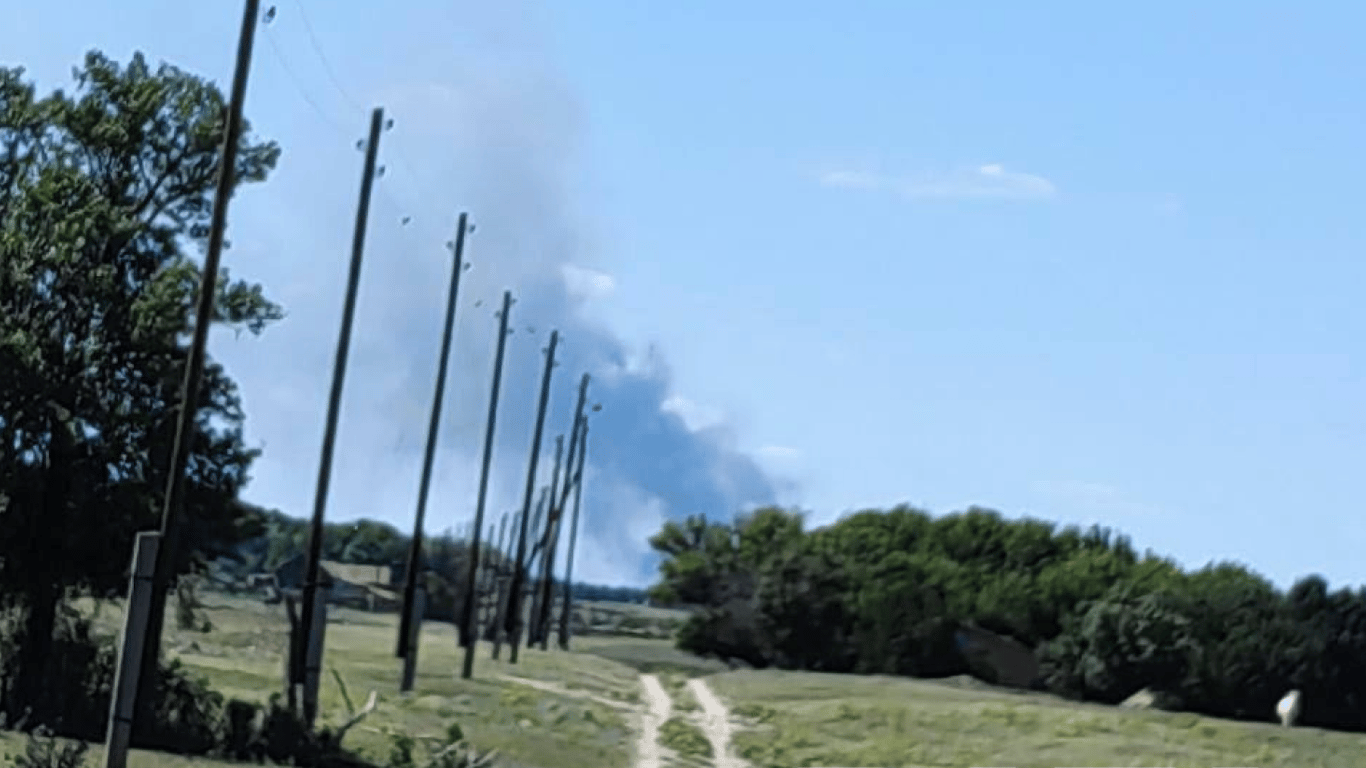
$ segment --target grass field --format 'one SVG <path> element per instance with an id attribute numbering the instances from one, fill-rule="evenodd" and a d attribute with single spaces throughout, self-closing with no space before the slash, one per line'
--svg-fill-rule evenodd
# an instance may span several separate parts
<path id="1" fill-rule="evenodd" d="M 803 673 L 741 671 L 709 677 L 708 684 L 730 704 L 733 717 L 742 729 L 734 737 L 736 752 L 757 767 L 838 766 L 1014 766 L 1018 768 L 1054 768 L 1062 766 L 1165 766 L 1173 768 L 1215 768 L 1222 766 L 1305 768 L 1355 768 L 1366 764 L 1366 736 L 1214 719 L 1187 714 L 1127 710 L 1069 702 L 1041 694 L 984 689 L 979 685 L 956 686 L 949 681 L 921 681 L 883 677 L 857 677 Z"/>
<path id="2" fill-rule="evenodd" d="M 451 722 L 459 723 L 470 740 L 481 748 L 496 748 L 513 765 L 543 768 L 562 765 L 625 766 L 630 764 L 633 707 L 637 698 L 637 672 L 633 667 L 602 655 L 521 649 L 518 665 L 507 664 L 508 649 L 504 646 L 501 661 L 490 661 L 491 645 L 482 644 L 477 653 L 473 680 L 458 679 L 463 651 L 459 650 L 450 624 L 424 624 L 414 693 L 398 694 L 399 664 L 393 653 L 397 627 L 396 616 L 332 608 L 329 612 L 320 707 L 322 724 L 344 720 L 347 709 L 332 670 L 338 673 L 357 707 L 373 689 L 380 693 L 380 707 L 346 736 L 345 745 L 370 758 L 386 757 L 391 745 L 386 731 L 397 730 L 419 738 L 440 736 Z M 168 630 L 167 644 L 172 654 L 227 696 L 261 702 L 280 689 L 287 624 L 283 607 L 246 599 L 214 595 L 204 598 L 213 630 L 207 633 Z M 136 754 L 130 761 L 131 768 L 180 766 L 187 761 L 162 755 Z M 586 649 L 597 643 L 628 648 L 650 642 L 632 639 L 587 638 L 574 644 Z M 113 632 L 122 619 L 120 610 L 105 607 L 96 623 Z M 505 678 L 509 676 L 553 684 L 553 690 Z M 11 734 L 0 743 L 13 752 L 22 745 Z M 194 765 L 214 765 L 213 761 L 195 760 Z"/>
<path id="3" fill-rule="evenodd" d="M 323 723 L 341 720 L 346 710 L 334 669 L 358 705 L 372 689 L 380 692 L 380 707 L 347 736 L 345 745 L 383 764 L 391 747 L 389 731 L 436 738 L 454 721 L 479 748 L 497 748 L 509 768 L 627 768 L 635 758 L 642 703 L 639 675 L 655 674 L 672 701 L 672 713 L 658 731 L 666 766 L 712 766 L 699 704 L 686 682 L 699 677 L 730 706 L 734 734 L 730 751 L 756 768 L 794 768 L 812 766 L 1014 766 L 1018 768 L 1161 766 L 1171 767 L 1352 768 L 1366 764 L 1366 736 L 1078 704 L 1035 693 L 1010 692 L 963 680 L 933 681 L 766 671 L 739 671 L 677 651 L 667 641 L 625 637 L 593 636 L 574 639 L 574 652 L 522 650 L 519 664 L 490 660 L 491 647 L 480 646 L 473 681 L 458 679 L 459 659 L 452 627 L 441 623 L 424 625 L 414 694 L 397 694 L 399 663 L 393 656 L 396 617 L 334 608 L 330 613 L 321 697 Z M 170 631 L 167 640 L 173 654 L 227 695 L 261 702 L 280 687 L 285 631 L 283 608 L 248 599 L 207 596 L 212 632 Z M 134 752 L 130 768 L 224 767 L 230 763 Z M 0 766 L 24 747 L 21 737 L 0 732 Z M 104 608 L 98 622 L 112 631 L 122 618 L 116 609 Z M 89 765 L 99 764 L 100 748 L 94 747 Z"/>

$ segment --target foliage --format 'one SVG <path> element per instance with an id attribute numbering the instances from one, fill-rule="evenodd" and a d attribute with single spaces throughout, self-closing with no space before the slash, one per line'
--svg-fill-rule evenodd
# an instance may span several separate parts
<path id="1" fill-rule="evenodd" d="M 89 745 L 83 741 L 61 741 L 45 728 L 40 726 L 29 734 L 24 753 L 14 757 L 13 768 L 81 768 L 87 764 L 86 755 Z"/>
<path id="2" fill-rule="evenodd" d="M 22 607 L 16 679 L 0 706 L 12 714 L 29 707 L 38 721 L 50 721 L 65 712 L 44 708 L 54 656 L 51 646 L 60 601 L 73 592 L 109 596 L 123 593 L 134 533 L 155 523 L 173 442 L 199 270 L 189 251 L 205 241 L 212 204 L 226 102 L 214 84 L 169 65 L 153 68 L 138 54 L 125 66 L 92 51 L 74 72 L 74 89 L 40 96 L 21 69 L 0 68 L 0 492 L 6 500 L 0 512 L 0 602 Z M 197 430 L 191 439 L 178 574 L 194 569 L 259 531 L 235 500 L 257 453 L 242 442 L 243 414 L 236 386 L 219 364 L 209 360 L 194 403 Z M 283 314 L 258 287 L 224 274 L 218 288 L 215 323 L 256 333 Z M 263 181 L 278 159 L 278 147 L 254 138 L 245 127 L 235 174 L 242 185 Z"/>
<path id="3" fill-rule="evenodd" d="M 1168 594 L 1154 592 L 1142 593 L 1129 583 L 1122 583 L 1069 620 L 1067 629 L 1047 645 L 1045 655 L 1055 687 L 1109 703 L 1117 703 L 1143 687 L 1159 692 L 1173 692 L 1182 685 L 1194 645 L 1189 621 Z"/>
<path id="4" fill-rule="evenodd" d="M 35 711 L 56 711 L 62 714 L 47 726 L 60 736 L 88 741 L 101 741 L 105 735 L 115 668 L 116 641 L 112 636 L 95 632 L 91 620 L 68 608 L 63 608 L 59 615 L 52 649 L 54 662 L 47 675 L 51 685 L 45 689 L 46 699 L 30 703 Z M 160 702 L 145 745 L 185 754 L 212 754 L 222 741 L 224 699 L 201 679 L 192 677 L 177 659 L 159 666 L 157 684 Z M 0 662 L 0 683 L 7 684 L 18 672 L 17 658 L 6 655 Z M 0 625 L 0 648 L 12 641 L 4 633 L 5 627 L 17 631 L 12 625 Z"/>
<path id="5" fill-rule="evenodd" d="M 1140 556 L 1129 540 L 1104 529 L 1062 528 L 1034 519 L 1011 520 L 979 507 L 937 518 L 905 506 L 885 511 L 863 510 L 822 529 L 803 531 L 799 513 L 767 508 L 722 524 L 697 517 L 668 522 L 650 542 L 664 557 L 652 596 L 697 610 L 676 637 L 680 648 L 766 666 L 939 678 L 972 670 L 958 641 L 959 632 L 971 624 L 1035 648 L 1045 684 L 1066 696 L 1115 703 L 1145 687 L 1190 710 L 1210 715 L 1273 720 L 1275 702 L 1292 687 L 1305 693 L 1302 723 L 1366 731 L 1366 590 L 1331 592 L 1321 578 L 1309 576 L 1284 593 L 1238 564 L 1218 563 L 1189 573 L 1151 552 Z"/>

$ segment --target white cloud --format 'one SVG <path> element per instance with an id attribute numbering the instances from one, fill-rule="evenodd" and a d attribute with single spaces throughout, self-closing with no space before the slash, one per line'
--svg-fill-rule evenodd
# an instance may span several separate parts
<path id="1" fill-rule="evenodd" d="M 725 420 L 725 415 L 720 409 L 700 404 L 679 395 L 672 395 L 663 401 L 660 406 L 662 411 L 673 414 L 681 418 L 688 429 L 693 432 L 701 431 L 722 424 Z"/>
<path id="2" fill-rule="evenodd" d="M 1010 170 L 1000 164 L 990 163 L 971 168 L 936 174 L 925 174 L 915 177 L 894 176 L 857 170 L 841 169 L 826 171 L 818 179 L 823 186 L 838 188 L 887 191 L 913 199 L 988 199 L 1033 200 L 1053 198 L 1057 193 L 1056 185 L 1048 179 L 1039 175 Z"/>
<path id="3" fill-rule="evenodd" d="M 561 269 L 561 274 L 567 290 L 572 298 L 576 300 L 589 300 L 606 298 L 614 292 L 616 285 L 614 277 L 606 273 L 570 264 L 562 264 Z"/>

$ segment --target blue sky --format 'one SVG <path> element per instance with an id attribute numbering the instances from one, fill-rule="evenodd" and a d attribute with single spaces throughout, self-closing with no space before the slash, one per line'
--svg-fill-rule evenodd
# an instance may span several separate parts
<path id="1" fill-rule="evenodd" d="M 808 2 L 393 4 L 284 0 L 258 39 L 247 116 L 286 150 L 276 178 L 234 200 L 231 269 L 266 285 L 291 316 L 256 341 L 216 337 L 213 351 L 241 381 L 254 440 L 266 446 L 249 496 L 299 515 L 309 509 L 361 157 L 354 147 L 375 104 L 397 120 L 380 146 L 387 173 L 378 184 L 329 515 L 411 519 L 445 279 L 444 242 L 461 208 L 477 223 L 430 517 L 435 530 L 469 519 L 486 398 L 494 304 L 504 286 L 518 291 L 517 319 L 540 328 L 512 339 L 493 508 L 519 501 L 538 353 L 549 323 L 566 332 L 549 435 L 565 430 L 578 373 L 590 369 L 603 410 L 595 422 L 585 503 L 592 524 L 578 572 L 589 579 L 643 583 L 652 572 L 643 541 L 664 518 L 770 500 L 803 506 L 817 524 L 855 508 L 910 502 L 941 513 L 973 504 L 1070 523 L 1110 525 L 1188 565 L 1240 559 L 1282 584 L 1311 571 L 1357 585 L 1366 529 L 1358 504 L 1366 439 L 1361 191 L 1366 53 L 1353 37 L 1366 12 L 1353 4 L 1149 3 L 1130 10 L 1084 3 L 857 3 L 842 11 Z M 17 6 L 0 32 L 0 50 L 47 85 L 59 84 L 87 47 L 124 59 L 134 48 L 227 83 L 240 10 L 235 3 L 118 2 Z"/>

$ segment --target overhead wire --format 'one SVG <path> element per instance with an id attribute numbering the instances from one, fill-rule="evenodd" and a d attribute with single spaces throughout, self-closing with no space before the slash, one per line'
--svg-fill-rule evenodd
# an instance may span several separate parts
<path id="1" fill-rule="evenodd" d="M 276 7 L 272 6 L 264 15 L 260 23 L 265 27 L 266 38 L 274 56 L 300 97 L 328 127 L 357 149 L 364 149 L 365 140 L 350 130 L 315 98 L 303 79 L 289 62 L 282 45 L 271 26 L 279 15 Z M 439 211 L 427 201 L 433 198 L 430 194 L 424 194 L 420 184 L 413 184 L 419 188 L 416 203 L 392 183 L 383 183 L 374 185 L 373 190 L 380 202 L 390 209 L 401 229 L 407 231 L 418 213 L 434 222 L 444 221 L 450 213 Z M 359 116 L 370 113 L 345 88 L 328 60 L 306 15 L 301 0 L 295 0 L 313 51 L 337 92 Z M 387 146 L 381 145 L 381 154 L 387 154 L 386 149 L 393 152 L 393 156 L 411 177 L 410 182 L 416 182 L 421 176 L 396 145 Z M 377 178 L 389 179 L 387 165 L 382 164 L 376 170 Z M 496 303 L 491 299 L 474 301 L 474 307 Z M 386 121 L 391 125 L 396 121 Z"/>
<path id="2" fill-rule="evenodd" d="M 368 114 L 369 110 L 363 107 L 358 99 L 354 98 L 337 74 L 318 37 L 302 0 L 294 0 L 294 5 L 298 9 L 300 20 L 304 28 L 313 52 L 333 87 L 342 98 L 360 115 Z M 386 153 L 392 156 L 411 179 L 418 192 L 418 198 L 422 200 L 437 199 L 431 192 L 434 187 L 428 183 L 425 175 L 419 171 L 414 163 L 410 162 L 400 145 L 394 144 L 386 148 Z"/>

